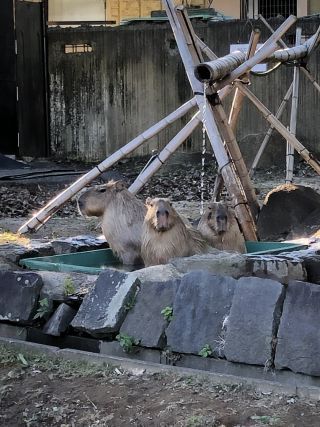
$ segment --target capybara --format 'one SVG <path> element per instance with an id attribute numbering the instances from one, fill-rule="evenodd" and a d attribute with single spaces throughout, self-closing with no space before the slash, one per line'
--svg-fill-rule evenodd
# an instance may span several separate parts
<path id="1" fill-rule="evenodd" d="M 80 213 L 86 216 L 93 216 L 102 217 L 102 231 L 110 247 L 123 263 L 128 265 L 137 264 L 142 264 L 141 251 L 141 246 L 142 226 L 146 211 L 144 203 L 138 199 L 128 191 L 123 181 L 111 181 L 104 185 L 97 186 L 85 192 L 79 197 L 78 202 Z"/>
<path id="2" fill-rule="evenodd" d="M 219 250 L 234 251 L 242 253 L 246 252 L 245 242 L 244 237 L 239 228 L 233 209 L 223 202 L 211 202 L 208 206 L 201 218 L 197 228 L 210 245 Z"/>
<path id="3" fill-rule="evenodd" d="M 141 253 L 145 266 L 148 266 L 167 263 L 171 258 L 178 257 L 183 257 L 190 256 L 195 254 L 208 252 L 209 248 L 208 244 L 202 236 L 197 230 L 187 227 L 182 219 L 172 206 L 168 199 L 158 198 L 147 198 L 146 202 L 147 212 L 143 224 Z"/>

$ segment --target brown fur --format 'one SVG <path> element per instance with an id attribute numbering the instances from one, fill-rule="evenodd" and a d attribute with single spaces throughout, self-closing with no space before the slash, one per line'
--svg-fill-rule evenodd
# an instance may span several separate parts
<path id="1" fill-rule="evenodd" d="M 144 204 L 128 191 L 123 182 L 119 181 L 111 181 L 105 185 L 98 186 L 87 191 L 80 196 L 78 200 L 79 209 L 82 214 L 88 216 L 95 216 L 102 217 L 102 231 L 113 252 L 117 255 L 124 264 L 141 264 L 141 244 L 142 226 L 146 210 Z"/>
<path id="2" fill-rule="evenodd" d="M 153 199 L 148 198 L 146 202 L 147 210 L 146 216 L 143 224 L 142 239 L 142 246 L 141 251 L 143 260 L 146 266 L 165 264 L 172 258 L 177 257 L 183 257 L 190 256 L 195 254 L 208 252 L 209 248 L 205 240 L 197 230 L 186 227 L 182 219 L 171 205 L 168 199 L 157 198 Z"/>
<path id="3" fill-rule="evenodd" d="M 197 228 L 210 245 L 219 250 L 234 251 L 242 253 L 246 253 L 245 240 L 240 230 L 233 210 L 226 203 L 220 202 L 211 202 L 201 218 Z"/>

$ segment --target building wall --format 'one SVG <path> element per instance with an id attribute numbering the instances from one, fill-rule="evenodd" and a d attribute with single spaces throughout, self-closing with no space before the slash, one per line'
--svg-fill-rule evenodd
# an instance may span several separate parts
<path id="1" fill-rule="evenodd" d="M 49 0 L 48 4 L 49 22 L 60 21 L 114 21 L 118 24 L 123 19 L 142 17 L 150 17 L 151 11 L 163 9 L 162 0 L 72 0 Z M 225 14 L 236 18 L 240 18 L 240 0 L 231 0 L 227 2 L 223 0 L 219 0 L 214 2 L 216 9 Z M 209 7 L 209 0 L 174 0 L 176 4 L 184 4 L 191 7 Z"/>
<path id="2" fill-rule="evenodd" d="M 309 0 L 309 4 L 308 11 L 309 14 L 320 14 L 320 0 Z"/>
<path id="3" fill-rule="evenodd" d="M 223 0 L 216 0 L 213 2 L 213 6 L 217 11 L 221 12 L 226 15 L 229 16 L 239 19 L 240 17 L 240 0 L 231 0 L 227 1 Z"/>
<path id="4" fill-rule="evenodd" d="M 105 0 L 48 0 L 48 18 L 49 22 L 56 21 L 101 21 L 105 20 Z"/>
<path id="5" fill-rule="evenodd" d="M 50 136 L 52 155 L 59 157 L 91 161 L 102 160 L 171 112 L 192 96 L 189 84 L 171 30 L 166 24 L 141 27 L 136 26 L 107 28 L 103 27 L 63 29 L 55 28 L 49 30 L 48 39 L 50 96 Z M 319 140 L 320 128 L 318 117 L 320 109 L 320 95 L 302 74 L 300 90 L 297 136 L 310 150 L 320 154 Z M 228 53 L 230 44 L 248 42 L 251 28 L 243 20 L 202 24 L 195 27 L 197 34 L 220 56 Z M 250 88 L 272 112 L 276 111 L 291 82 L 293 71 L 292 67 L 283 66 L 275 72 L 265 77 L 254 77 Z M 241 146 L 248 158 L 253 158 L 268 128 L 266 122 L 250 103 L 246 100 L 239 122 L 237 136 Z M 136 152 L 141 155 L 151 153 L 151 149 L 161 149 L 191 117 L 192 112 L 152 139 L 149 145 L 145 144 Z M 284 140 L 275 132 L 264 158 L 265 164 L 271 165 L 275 162 L 284 162 Z M 187 151 L 202 151 L 201 128 L 187 140 L 181 149 Z M 64 54 L 64 44 L 90 43 L 93 52 L 78 54 Z M 299 19 L 304 34 L 312 35 L 320 23 L 320 18 Z M 308 66 L 318 82 L 320 81 L 320 48 L 313 55 Z M 262 42 L 271 35 L 267 30 L 262 29 Z M 275 29 L 281 24 L 281 20 L 271 20 L 271 24 Z M 290 124 L 287 110 L 282 119 L 285 125 Z M 295 28 L 291 28 L 289 34 L 294 37 Z M 228 111 L 230 101 L 226 101 L 225 106 Z"/>

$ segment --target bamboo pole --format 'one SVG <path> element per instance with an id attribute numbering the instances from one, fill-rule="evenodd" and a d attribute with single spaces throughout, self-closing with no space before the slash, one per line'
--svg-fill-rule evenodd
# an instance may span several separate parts
<path id="1" fill-rule="evenodd" d="M 238 177 L 242 185 L 247 198 L 248 204 L 252 215 L 255 219 L 259 211 L 259 206 L 254 188 L 250 179 L 249 174 L 237 142 L 233 131 L 231 127 L 228 123 L 228 119 L 223 108 L 221 104 L 217 104 L 212 108 L 217 125 L 226 145 L 227 149 L 236 169 Z"/>
<path id="2" fill-rule="evenodd" d="M 164 148 L 156 157 L 152 162 L 136 179 L 129 188 L 129 191 L 134 194 L 137 194 L 140 190 L 146 183 L 161 167 L 165 162 L 180 146 L 189 136 L 201 122 L 200 114 L 198 111 L 193 118 L 181 129 L 178 133 Z"/>
<path id="3" fill-rule="evenodd" d="M 226 187 L 230 195 L 232 195 L 236 213 L 238 219 L 245 237 L 248 240 L 257 240 L 256 236 L 253 218 L 252 218 L 243 189 L 239 181 L 234 167 L 228 156 L 216 124 L 210 104 L 205 107 L 204 97 L 203 93 L 204 89 L 201 83 L 194 77 L 194 67 L 203 60 L 196 47 L 198 48 L 189 19 L 180 8 L 175 8 L 172 0 L 164 0 L 164 6 L 172 28 L 183 63 L 192 89 L 195 94 L 202 119 L 204 125 L 211 145 L 224 179 Z"/>
<path id="4" fill-rule="evenodd" d="M 312 75 L 306 68 L 302 66 L 301 69 L 301 70 L 305 76 L 309 79 L 319 93 L 320 91 L 320 86 Z M 260 20 L 264 23 L 265 26 L 269 29 L 271 33 L 274 33 L 274 30 L 270 25 L 264 18 L 262 15 L 259 15 Z M 288 48 L 288 47 L 284 41 L 280 38 L 278 41 L 279 44 L 284 48 Z M 319 27 L 317 31 L 318 33 L 320 27 Z"/>
<path id="5" fill-rule="evenodd" d="M 236 87 L 228 122 L 234 134 L 235 132 L 237 123 L 244 99 L 244 96 Z M 255 218 L 259 210 L 259 204 L 258 204 L 254 189 L 251 182 L 249 186 L 247 185 L 247 181 L 250 180 L 250 174 L 248 177 L 244 177 L 242 183 L 247 195 L 249 205 L 252 213 Z M 256 50 L 259 39 L 261 33 L 259 29 L 254 29 L 251 34 L 249 42 L 248 50 L 246 54 L 246 60 L 253 56 Z M 214 201 L 220 200 L 220 196 L 223 189 L 223 182 L 221 174 L 218 174 L 215 180 L 214 188 L 212 197 Z M 229 149 L 230 156 L 237 159 L 240 157 L 235 153 L 231 154 Z M 246 75 L 241 77 L 242 80 L 249 81 L 247 73 Z M 240 175 L 244 171 L 239 170 L 236 164 L 237 171 Z M 249 174 L 245 166 L 245 175 Z M 230 135 L 228 139 L 230 142 Z"/>
<path id="6" fill-rule="evenodd" d="M 255 54 L 255 55 L 246 61 L 237 68 L 226 77 L 220 81 L 215 83 L 216 91 L 227 85 L 231 83 L 247 72 L 259 63 L 264 61 L 268 57 L 277 49 L 277 42 L 293 23 L 296 22 L 297 18 L 291 15 L 287 19 L 271 36 L 264 44 Z"/>
<path id="7" fill-rule="evenodd" d="M 296 62 L 294 69 L 293 80 L 293 89 L 291 103 L 290 127 L 289 129 L 291 134 L 295 136 L 296 135 L 297 119 L 298 104 L 299 88 L 299 80 L 300 76 L 299 71 L 299 66 Z M 285 183 L 293 183 L 294 154 L 294 148 L 287 140 L 286 155 L 286 176 Z M 301 41 L 301 31 L 302 33 L 301 27 L 296 27 L 296 46 L 300 45 Z"/>
<path id="8" fill-rule="evenodd" d="M 299 140 L 287 130 L 285 126 L 275 117 L 247 87 L 240 82 L 235 82 L 236 87 L 242 92 L 244 93 L 263 115 L 266 120 L 287 140 L 292 144 L 297 151 L 304 160 L 320 175 L 320 164 L 319 160 L 315 158 Z"/>
<path id="9" fill-rule="evenodd" d="M 271 136 L 274 129 L 274 125 L 271 125 L 268 130 L 259 149 L 257 153 L 250 169 L 249 173 L 251 177 L 254 175 L 255 171 L 263 153 L 269 141 Z M 276 113 L 275 117 L 278 119 L 280 118 L 291 96 L 293 88 L 293 84 L 292 82 Z"/>
<path id="10" fill-rule="evenodd" d="M 30 219 L 19 228 L 18 233 L 24 233 L 39 230 L 61 206 L 69 200 L 84 187 L 91 182 L 106 170 L 122 158 L 130 153 L 172 123 L 187 113 L 192 108 L 196 105 L 196 99 L 192 98 L 173 112 L 121 148 L 80 178 L 66 189 L 51 200 L 39 211 Z"/>

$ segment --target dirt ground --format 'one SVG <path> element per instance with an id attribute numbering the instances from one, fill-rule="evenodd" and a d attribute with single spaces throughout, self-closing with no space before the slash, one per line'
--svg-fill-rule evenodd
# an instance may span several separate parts
<path id="1" fill-rule="evenodd" d="M 119 368 L 107 366 L 100 367 L 81 362 L 72 362 L 19 353 L 0 346 L 0 425 L 8 427 L 23 427 L 53 426 L 66 427 L 113 426 L 207 426 L 218 427 L 267 426 L 308 427 L 319 426 L 320 412 L 320 402 L 274 393 L 261 393 L 240 384 L 233 386 L 221 386 L 199 377 L 191 377 L 163 374 L 148 374 L 140 370 L 126 372 Z"/>

